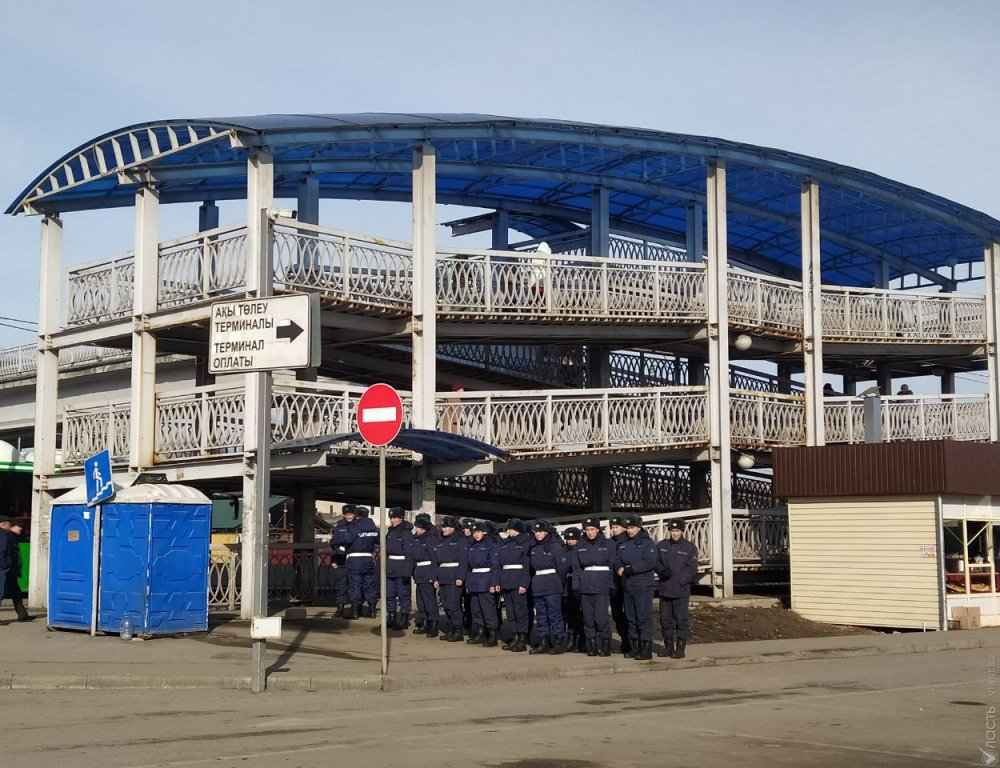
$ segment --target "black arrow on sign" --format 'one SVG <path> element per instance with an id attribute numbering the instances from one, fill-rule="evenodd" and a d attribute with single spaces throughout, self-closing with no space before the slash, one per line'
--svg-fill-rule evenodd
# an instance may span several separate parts
<path id="1" fill-rule="evenodd" d="M 287 324 L 279 325 L 276 331 L 276 337 L 279 339 L 285 338 L 292 342 L 304 331 L 299 325 L 292 320 L 289 320 Z"/>

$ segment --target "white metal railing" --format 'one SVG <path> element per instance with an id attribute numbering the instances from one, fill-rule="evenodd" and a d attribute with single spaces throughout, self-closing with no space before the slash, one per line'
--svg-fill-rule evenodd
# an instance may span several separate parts
<path id="1" fill-rule="evenodd" d="M 59 350 L 59 370 L 66 370 L 123 361 L 131 358 L 131 351 L 89 346 L 79 346 Z M 37 346 L 33 344 L 0 350 L 0 381 L 9 381 L 34 376 L 37 371 Z"/>
<path id="2" fill-rule="evenodd" d="M 706 312 L 704 294 L 704 266 L 690 263 L 629 260 L 523 252 L 478 251 L 438 248 L 437 291 L 440 312 L 467 315 L 500 315 L 510 313 L 528 313 L 557 317 L 703 320 Z"/>
<path id="3" fill-rule="evenodd" d="M 516 251 L 439 249 L 436 261 L 437 296 L 440 313 L 479 316 L 530 315 L 585 320 L 631 319 L 676 322 L 705 322 L 705 265 L 683 261 L 683 251 L 618 237 L 609 258 Z M 274 226 L 273 269 L 275 284 L 287 289 L 316 291 L 348 305 L 407 311 L 412 297 L 412 245 L 283 219 Z M 966 294 L 941 294 L 823 286 L 821 302 L 824 338 L 881 340 L 944 339 L 981 341 L 985 339 L 985 297 Z M 246 225 L 234 225 L 186 236 L 160 245 L 158 307 L 162 308 L 206 301 L 239 289 L 245 284 Z M 803 321 L 803 301 L 800 283 L 730 267 L 727 288 L 730 322 L 736 326 L 787 336 L 801 336 Z M 67 324 L 75 325 L 125 317 L 132 312 L 134 262 L 132 254 L 69 271 Z"/>
<path id="4" fill-rule="evenodd" d="M 477 439 L 520 454 L 559 451 L 580 451 L 642 446 L 661 446 L 701 444 L 707 440 L 708 433 L 706 389 L 702 387 L 678 387 L 623 390 L 596 389 L 519 392 L 455 392 L 437 403 L 438 428 Z"/>
<path id="5" fill-rule="evenodd" d="M 833 339 L 915 340 L 948 338 L 975 341 L 985 340 L 986 312 L 985 297 L 965 294 L 939 294 L 873 289 L 824 286 L 822 290 L 822 321 L 824 338 Z"/>
<path id="6" fill-rule="evenodd" d="M 778 333 L 784 335 L 801 336 L 803 325 L 803 300 L 801 284 L 793 281 L 757 274 L 730 267 L 728 273 L 727 288 L 729 321 L 731 325 Z"/>
<path id="7" fill-rule="evenodd" d="M 274 280 L 294 290 L 319 290 L 322 294 L 348 302 L 406 310 L 410 307 L 412 292 L 413 257 L 411 244 L 351 233 L 299 222 L 292 225 L 281 223 L 274 230 Z"/>
<path id="8" fill-rule="evenodd" d="M 103 261 L 70 270 L 68 274 L 67 305 L 67 325 L 75 325 L 102 322 L 127 316 L 132 313 L 134 280 L 134 256 L 130 253 L 115 259 Z"/>
<path id="9" fill-rule="evenodd" d="M 158 308 L 165 308 L 217 298 L 244 286 L 246 282 L 246 252 L 247 230 L 243 224 L 204 231 L 161 244 L 159 248 L 159 273 Z"/>
<path id="10" fill-rule="evenodd" d="M 66 467 L 83 464 L 86 459 L 103 450 L 109 450 L 112 463 L 117 464 L 127 463 L 129 454 L 131 410 L 129 403 L 115 403 L 103 406 L 74 409 L 67 408 L 64 412 L 62 434 L 62 466 Z"/>
<path id="11" fill-rule="evenodd" d="M 805 398 L 800 395 L 787 395 L 777 393 L 730 390 L 730 421 L 731 439 L 734 445 L 746 447 L 765 447 L 779 445 L 799 445 L 805 443 Z"/>
<path id="12" fill-rule="evenodd" d="M 977 441 L 988 441 L 990 437 L 988 396 L 983 394 L 969 395 L 943 395 L 930 396 L 916 395 L 881 396 L 882 441 L 908 441 L 946 439 Z M 854 397 L 830 397 L 823 401 L 825 439 L 827 443 L 864 443 L 863 399 Z"/>

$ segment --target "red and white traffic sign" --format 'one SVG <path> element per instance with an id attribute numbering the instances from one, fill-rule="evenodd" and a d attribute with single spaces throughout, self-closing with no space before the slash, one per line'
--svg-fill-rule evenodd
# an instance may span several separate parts
<path id="1" fill-rule="evenodd" d="M 379 383 L 371 386 L 363 393 L 358 403 L 357 412 L 358 430 L 365 441 L 376 446 L 384 446 L 396 437 L 401 427 L 403 416 L 402 402 L 397 392 L 390 385 Z"/>

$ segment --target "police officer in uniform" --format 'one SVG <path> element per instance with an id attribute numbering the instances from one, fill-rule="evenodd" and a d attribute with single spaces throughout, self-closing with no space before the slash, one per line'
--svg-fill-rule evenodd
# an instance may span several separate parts
<path id="1" fill-rule="evenodd" d="M 627 656 L 633 652 L 629 636 L 628 625 L 624 609 L 624 592 L 622 578 L 615 570 L 613 575 L 614 587 L 610 602 L 611 614 L 614 625 L 621 642 L 621 652 Z M 616 549 L 618 544 L 628 539 L 623 516 L 613 516 L 609 522 L 610 539 Z"/>
<path id="2" fill-rule="evenodd" d="M 419 513 L 414 520 L 413 529 L 413 538 L 410 543 L 413 566 L 413 579 L 416 586 L 416 627 L 412 634 L 421 634 L 435 638 L 438 634 L 439 614 L 435 590 L 436 568 L 434 561 L 434 551 L 439 539 L 439 534 L 428 513 Z"/>
<path id="3" fill-rule="evenodd" d="M 368 510 L 363 507 L 355 507 L 356 518 L 348 530 L 350 537 L 346 546 L 346 568 L 348 576 L 349 599 L 352 605 L 354 619 L 360 616 L 375 617 L 378 593 L 375 569 L 375 553 L 378 547 L 379 531 L 373 520 L 368 517 Z"/>
<path id="4" fill-rule="evenodd" d="M 352 605 L 345 610 L 343 603 L 351 601 L 350 575 L 347 566 L 347 550 L 355 536 L 354 530 L 357 519 L 357 505 L 347 504 L 342 507 L 342 518 L 336 525 L 330 540 L 331 552 L 331 566 L 335 567 L 334 576 L 334 589 L 335 599 L 338 603 L 336 617 L 350 619 L 359 618 L 361 613 L 355 613 Z"/>
<path id="5" fill-rule="evenodd" d="M 622 577 L 624 596 L 624 605 L 632 651 L 625 654 L 626 658 L 634 658 L 638 660 L 648 660 L 652 658 L 652 602 L 655 589 L 653 572 L 657 562 L 656 546 L 642 528 L 642 519 L 636 515 L 628 515 L 624 521 L 627 539 L 618 544 L 616 555 L 616 572 Z"/>
<path id="6" fill-rule="evenodd" d="M 536 542 L 529 552 L 532 573 L 531 588 L 535 608 L 536 626 L 539 637 L 539 646 L 531 649 L 530 653 L 563 654 L 563 635 L 565 628 L 561 605 L 567 565 L 564 546 L 552 536 L 551 525 L 545 520 L 535 520 L 530 526 Z"/>
<path id="7" fill-rule="evenodd" d="M 664 649 L 660 656 L 678 659 L 684 658 L 686 646 L 689 636 L 689 602 L 691 585 L 697 580 L 698 562 L 698 551 L 694 543 L 684 538 L 685 520 L 677 519 L 668 522 L 668 537 L 657 544 L 657 572 L 659 576 L 660 620 Z"/>
<path id="8" fill-rule="evenodd" d="M 503 644 L 502 649 L 517 652 L 524 652 L 527 648 L 527 642 L 530 629 L 530 615 L 528 603 L 528 593 L 531 575 L 530 568 L 529 551 L 534 542 L 527 537 L 525 524 L 519 518 L 510 518 L 506 524 L 507 536 L 500 545 L 499 551 L 501 591 L 506 612 L 506 619 L 514 634 L 510 642 Z"/>
<path id="9" fill-rule="evenodd" d="M 434 549 L 434 558 L 436 565 L 436 588 L 449 625 L 447 633 L 443 634 L 439 639 L 451 642 L 461 642 L 464 638 L 461 596 L 467 576 L 468 546 L 463 535 L 459 532 L 457 520 L 453 516 L 447 515 L 441 518 L 440 529 L 441 535 Z"/>
<path id="10" fill-rule="evenodd" d="M 413 570 L 412 545 L 413 536 L 411 524 L 405 520 L 405 511 L 400 507 L 393 507 L 388 510 L 389 528 L 386 534 L 386 594 L 387 628 L 393 630 L 404 630 L 408 628 L 411 610 L 411 581 Z"/>
<path id="11" fill-rule="evenodd" d="M 568 570 L 566 585 L 566 590 L 563 601 L 563 613 L 567 631 L 564 648 L 568 652 L 586 653 L 581 601 L 580 580 L 579 570 L 575 565 L 573 555 L 582 535 L 581 529 L 577 527 L 569 527 L 562 532 L 566 551 Z"/>
<path id="12" fill-rule="evenodd" d="M 489 534 L 489 526 L 484 521 L 477 521 L 472 524 L 473 543 L 468 546 L 468 578 L 466 584 L 472 615 L 472 634 L 467 644 L 480 644 L 486 647 L 496 647 L 498 638 L 498 620 L 496 606 L 496 596 L 500 590 L 500 570 L 499 547 Z"/>
<path id="13" fill-rule="evenodd" d="M 584 536 L 573 551 L 573 568 L 579 575 L 579 583 L 587 656 L 611 656 L 611 624 L 609 616 L 610 595 L 614 589 L 613 572 L 617 545 L 603 536 L 599 518 L 587 518 L 582 524 Z"/>

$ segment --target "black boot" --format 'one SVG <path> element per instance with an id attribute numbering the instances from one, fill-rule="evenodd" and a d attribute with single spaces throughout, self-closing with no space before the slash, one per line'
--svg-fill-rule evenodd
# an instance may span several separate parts
<path id="1" fill-rule="evenodd" d="M 637 660 L 652 660 L 652 641 L 638 641 L 639 650 L 634 657 Z"/>
<path id="2" fill-rule="evenodd" d="M 427 628 L 430 623 L 427 619 L 423 618 L 418 618 L 412 631 L 412 634 L 419 635 L 426 634 Z"/>
<path id="3" fill-rule="evenodd" d="M 371 602 L 368 605 L 368 616 L 371 618 L 377 618 L 377 603 Z"/>
<path id="4" fill-rule="evenodd" d="M 529 654 L 546 654 L 550 653 L 550 638 L 547 636 L 541 636 L 539 639 L 539 643 L 537 647 L 534 647 L 529 650 Z"/>
<path id="5" fill-rule="evenodd" d="M 634 659 L 638 651 L 638 640 L 630 638 L 628 645 L 623 641 L 622 645 L 624 658 Z"/>
<path id="6" fill-rule="evenodd" d="M 525 652 L 527 649 L 527 634 L 517 633 L 514 640 L 509 649 L 512 652 Z"/>
<path id="7" fill-rule="evenodd" d="M 427 621 L 425 625 L 425 630 L 421 633 L 430 638 L 438 636 L 438 621 Z"/>
<path id="8" fill-rule="evenodd" d="M 349 617 L 353 619 L 360 619 L 363 615 L 362 611 L 363 609 L 362 604 L 352 604 L 352 615 Z"/>
<path id="9" fill-rule="evenodd" d="M 586 652 L 588 657 L 596 657 L 598 654 L 597 644 L 598 642 L 596 638 L 590 638 L 586 640 Z"/>
<path id="10" fill-rule="evenodd" d="M 671 657 L 675 650 L 674 639 L 673 637 L 668 637 L 664 636 L 663 640 L 664 644 L 664 649 L 657 654 L 662 658 L 667 658 Z"/>
<path id="11" fill-rule="evenodd" d="M 469 639 L 465 643 L 475 645 L 481 644 L 484 640 L 484 628 L 477 624 L 472 627 Z"/>
<path id="12" fill-rule="evenodd" d="M 400 630 L 405 630 L 409 627 L 410 623 L 409 619 L 410 613 L 403 612 L 398 615 L 395 629 Z"/>
<path id="13" fill-rule="evenodd" d="M 558 635 L 551 637 L 551 647 L 549 651 L 550 655 L 562 655 L 565 651 L 565 637 Z"/>
<path id="14" fill-rule="evenodd" d="M 675 649 L 671 655 L 671 658 L 676 659 L 680 659 L 685 658 L 686 640 L 682 640 L 678 639 Z"/>
<path id="15" fill-rule="evenodd" d="M 398 629 L 397 624 L 397 616 L 396 612 L 389 612 L 387 615 L 387 622 L 386 624 L 387 630 L 394 630 Z"/>
<path id="16" fill-rule="evenodd" d="M 455 627 L 450 634 L 446 636 L 447 642 L 461 642 L 465 639 L 463 631 L 461 624 L 460 626 Z"/>
<path id="17" fill-rule="evenodd" d="M 510 651 L 516 642 L 519 635 L 518 633 L 514 633 L 509 640 L 501 644 L 501 649 L 506 651 Z"/>
<path id="18" fill-rule="evenodd" d="M 611 657 L 611 638 L 600 639 L 600 646 L 597 655 L 600 657 Z"/>
<path id="19" fill-rule="evenodd" d="M 495 648 L 498 644 L 498 633 L 496 629 L 487 628 L 481 644 L 484 647 Z"/>

